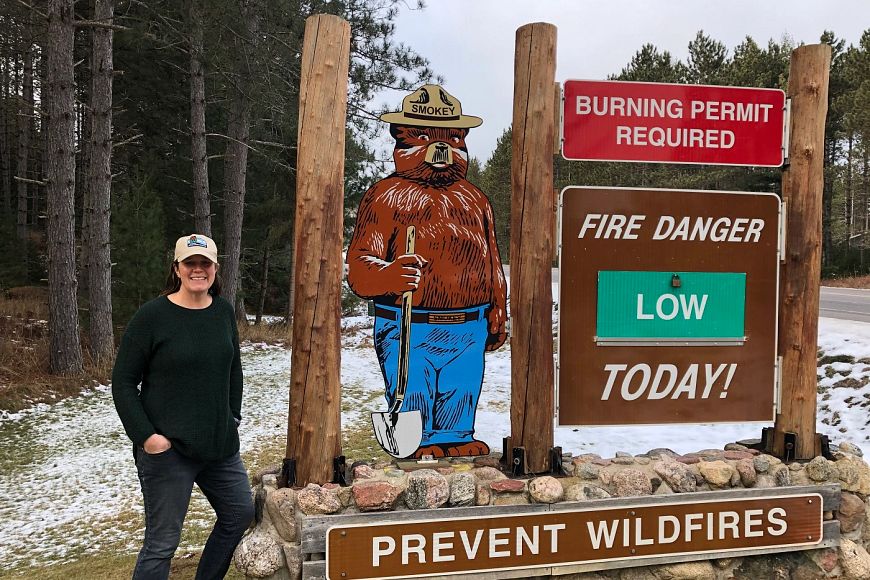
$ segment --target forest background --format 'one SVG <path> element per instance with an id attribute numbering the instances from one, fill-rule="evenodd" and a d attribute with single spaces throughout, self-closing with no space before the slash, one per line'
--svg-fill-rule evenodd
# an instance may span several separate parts
<path id="1" fill-rule="evenodd" d="M 259 323 L 266 312 L 291 320 L 299 72 L 305 18 L 314 13 L 336 14 L 350 22 L 352 34 L 345 174 L 345 225 L 349 235 L 359 199 L 369 186 L 392 170 L 374 100 L 384 90 L 409 91 L 426 82 L 443 82 L 424 57 L 395 39 L 395 20 L 405 3 L 397 0 L 183 0 L 88 0 L 9 0 L 0 9 L 0 292 L 0 409 L 14 407 L 17 396 L 4 401 L 4 387 L 31 382 L 35 393 L 53 377 L 105 376 L 122 327 L 139 305 L 159 294 L 169 268 L 172 244 L 179 235 L 195 231 L 212 235 L 219 242 L 224 295 L 235 304 L 245 334 L 248 313 Z M 828 30 L 818 40 L 833 48 L 824 156 L 823 277 L 862 275 L 870 270 L 870 28 L 852 45 Z M 612 79 L 786 89 L 793 40 L 758 41 L 749 37 L 732 48 L 698 30 L 684 61 L 651 44 L 644 45 Z M 679 188 L 780 192 L 781 169 L 574 162 L 555 157 L 555 190 L 570 185 Z M 488 160 L 471 159 L 468 178 L 488 193 L 494 208 L 501 256 L 509 260 L 511 132 L 507 127 Z M 343 308 L 355 308 L 355 298 L 346 291 Z"/>

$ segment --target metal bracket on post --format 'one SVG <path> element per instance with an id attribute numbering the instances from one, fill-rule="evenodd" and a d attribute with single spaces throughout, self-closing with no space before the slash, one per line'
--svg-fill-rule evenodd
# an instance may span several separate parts
<path id="1" fill-rule="evenodd" d="M 256 487 L 254 498 L 254 506 L 255 510 L 254 517 L 255 524 L 259 524 L 262 520 L 265 507 L 266 491 L 261 485 Z"/>
<path id="2" fill-rule="evenodd" d="M 784 453 L 783 462 L 788 463 L 794 460 L 796 455 L 797 441 L 797 435 L 792 432 L 783 432 L 784 442 Z"/>
<path id="3" fill-rule="evenodd" d="M 769 454 L 773 453 L 775 429 L 771 427 L 763 427 L 761 437 L 759 440 L 750 440 L 737 442 L 745 445 L 750 448 Z"/>
<path id="4" fill-rule="evenodd" d="M 830 449 L 830 441 L 828 436 L 823 434 L 818 434 L 819 443 L 820 449 L 820 455 L 824 457 L 829 460 L 833 461 L 834 459 Z"/>
<path id="5" fill-rule="evenodd" d="M 337 483 L 343 487 L 347 487 L 346 472 L 346 458 L 343 454 L 333 459 L 333 476 L 332 483 Z"/>
<path id="6" fill-rule="evenodd" d="M 278 480 L 278 487 L 280 488 L 293 487 L 296 483 L 296 462 L 295 458 L 284 458 Z"/>
<path id="7" fill-rule="evenodd" d="M 785 105 L 783 124 L 783 162 L 782 169 L 786 169 L 790 164 L 789 152 L 790 146 L 790 141 L 791 125 L 790 121 L 791 115 L 791 109 L 792 99 L 787 97 Z"/>
<path id="8" fill-rule="evenodd" d="M 562 446 L 555 446 L 549 450 L 550 460 L 550 474 L 556 476 L 562 476 L 567 475 L 562 466 Z"/>
<path id="9" fill-rule="evenodd" d="M 526 463 L 525 448 L 521 446 L 512 448 L 512 460 L 511 475 L 516 477 L 526 475 Z"/>
<path id="10" fill-rule="evenodd" d="M 779 245 L 778 251 L 779 251 L 780 264 L 784 264 L 787 258 L 786 253 L 788 219 L 788 199 L 784 199 L 781 201 L 780 212 Z"/>
<path id="11" fill-rule="evenodd" d="M 509 472 L 512 468 L 512 436 L 507 436 L 503 437 L 502 454 L 501 458 L 499 460 L 499 464 L 502 471 Z"/>

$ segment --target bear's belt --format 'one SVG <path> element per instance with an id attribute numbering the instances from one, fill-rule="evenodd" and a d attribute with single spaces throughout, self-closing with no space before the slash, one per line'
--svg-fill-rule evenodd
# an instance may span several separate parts
<path id="1" fill-rule="evenodd" d="M 411 323 L 442 324 L 460 324 L 466 322 L 477 320 L 480 312 L 476 310 L 471 312 L 412 312 L 411 317 Z M 375 315 L 388 320 L 396 320 L 399 313 L 395 311 L 377 306 L 375 308 Z"/>

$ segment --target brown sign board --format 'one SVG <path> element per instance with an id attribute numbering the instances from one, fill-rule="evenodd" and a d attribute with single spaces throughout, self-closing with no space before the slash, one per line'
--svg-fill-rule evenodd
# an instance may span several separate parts
<path id="1" fill-rule="evenodd" d="M 823 529 L 822 495 L 811 493 L 750 498 L 731 498 L 699 500 L 690 493 L 671 502 L 652 505 L 626 500 L 618 506 L 580 508 L 551 512 L 526 513 L 333 526 L 326 534 L 326 578 L 333 580 L 412 577 L 511 570 L 624 561 L 625 566 L 638 566 L 645 559 L 669 556 L 716 554 L 721 558 L 738 551 L 743 555 L 755 548 L 760 553 L 786 547 L 805 546 L 809 549 L 822 541 Z"/>
<path id="2" fill-rule="evenodd" d="M 606 425 L 770 421 L 775 417 L 775 400 L 780 221 L 780 202 L 775 194 L 616 188 L 569 187 L 563 190 L 560 206 L 560 271 L 557 404 L 559 425 Z"/>

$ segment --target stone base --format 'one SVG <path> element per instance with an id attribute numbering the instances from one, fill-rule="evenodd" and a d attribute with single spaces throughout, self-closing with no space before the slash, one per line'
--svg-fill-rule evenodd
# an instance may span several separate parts
<path id="1" fill-rule="evenodd" d="M 257 490 L 263 514 L 262 520 L 241 542 L 235 554 L 235 566 L 249 578 L 302 579 L 301 522 L 308 516 L 445 508 L 474 505 L 510 505 L 559 502 L 749 488 L 771 488 L 798 485 L 839 484 L 842 491 L 839 511 L 825 513 L 825 520 L 838 519 L 841 530 L 841 545 L 836 549 L 828 548 L 809 551 L 642 567 L 564 575 L 559 578 L 632 580 L 685 579 L 735 580 L 783 579 L 814 579 L 867 580 L 870 576 L 870 508 L 867 501 L 870 490 L 870 468 L 855 445 L 843 444 L 834 454 L 834 462 L 818 456 L 808 463 L 784 464 L 777 458 L 735 443 L 720 450 L 712 449 L 681 455 L 667 449 L 655 449 L 638 456 L 618 452 L 614 458 L 603 458 L 595 454 L 565 455 L 562 463 L 569 475 L 558 478 L 547 476 L 513 480 L 496 468 L 498 454 L 471 462 L 466 459 L 441 460 L 434 466 L 407 465 L 354 463 L 351 486 L 343 488 L 333 484 L 278 491 L 275 473 L 263 474 Z"/>

